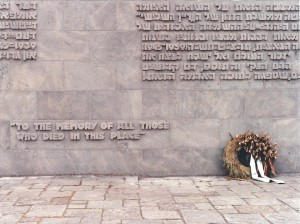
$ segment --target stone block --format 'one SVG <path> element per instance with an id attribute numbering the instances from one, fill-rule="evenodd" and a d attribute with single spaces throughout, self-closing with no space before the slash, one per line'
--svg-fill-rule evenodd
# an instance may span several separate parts
<path id="1" fill-rule="evenodd" d="M 92 119 L 140 119 L 142 114 L 142 95 L 141 91 L 133 90 L 129 91 L 97 91 L 91 92 L 90 97 L 90 102 Z"/>
<path id="2" fill-rule="evenodd" d="M 74 61 L 69 61 L 64 63 L 65 85 L 65 90 L 114 90 L 116 81 L 116 65 L 112 62 L 100 62 L 94 63 L 96 62 Z"/>
<path id="3" fill-rule="evenodd" d="M 86 217 L 98 219 L 98 220 L 101 219 L 102 211 L 101 209 L 67 209 L 64 215 L 64 216 L 69 217 Z"/>
<path id="4" fill-rule="evenodd" d="M 246 205 L 246 204 L 245 200 L 244 200 L 238 196 L 209 196 L 208 198 L 211 203 L 215 206 L 221 206 L 230 204 L 231 205 Z M 251 200 L 250 198 L 249 200 Z"/>
<path id="5" fill-rule="evenodd" d="M 170 130 L 162 130 L 158 131 L 152 130 L 147 130 L 145 134 L 141 139 L 141 147 L 147 149 L 156 148 L 158 149 L 169 148 L 170 144 Z"/>
<path id="6" fill-rule="evenodd" d="M 90 56 L 91 60 L 113 60 L 111 61 L 122 60 L 126 61 L 129 60 L 136 60 L 140 59 L 141 39 L 139 33 L 132 31 L 117 31 L 113 32 L 109 31 L 105 31 L 101 32 L 92 32 L 90 39 Z"/>
<path id="7" fill-rule="evenodd" d="M 5 62 L 0 62 L 0 90 L 8 90 L 10 85 L 9 67 L 9 63 Z"/>
<path id="8" fill-rule="evenodd" d="M 1 120 L 20 119 L 36 119 L 37 117 L 37 96 L 36 92 L 24 91 L 1 91 L 0 94 L 0 118 Z"/>
<path id="9" fill-rule="evenodd" d="M 74 92 L 75 91 L 64 92 L 54 91 L 50 92 L 46 91 L 44 92 L 38 92 L 38 119 L 49 119 L 47 120 L 56 119 L 89 119 L 89 98 L 87 92 L 80 91 Z"/>
<path id="10" fill-rule="evenodd" d="M 79 174 L 83 174 L 90 173 L 108 175 L 133 175 L 139 173 L 140 166 L 139 163 L 139 155 L 137 150 L 115 150 L 111 149 L 107 150 L 84 150 L 25 150 L 21 153 L 16 150 L 0 150 L 0 155 L 4 162 L 0 163 L 0 176 L 3 176 L 43 175 Z"/>
<path id="11" fill-rule="evenodd" d="M 116 62 L 117 66 L 117 72 L 116 89 L 125 90 L 131 90 L 142 89 L 143 87 L 142 75 L 140 69 L 139 64 L 141 63 L 138 61 L 125 61 L 127 62 L 119 61 L 121 62 Z"/>
<path id="12" fill-rule="evenodd" d="M 142 210 L 143 217 L 146 219 L 153 220 L 170 219 L 181 219 L 181 217 L 177 211 L 160 211 L 144 210 L 143 212 Z"/>
<path id="13" fill-rule="evenodd" d="M 279 205 L 283 204 L 282 202 L 275 198 L 268 198 L 264 199 L 260 198 L 257 198 L 253 199 L 245 199 L 249 205 L 262 206 L 266 206 Z"/>
<path id="14" fill-rule="evenodd" d="M 132 30 L 136 31 L 137 27 L 136 26 L 136 20 L 137 20 L 135 15 L 136 11 L 135 10 L 135 6 L 136 2 L 134 1 L 129 1 L 125 2 L 123 1 L 119 1 L 117 5 L 117 30 Z"/>
<path id="15" fill-rule="evenodd" d="M 44 62 L 37 62 L 17 63 L 11 64 L 11 88 L 14 90 L 63 90 L 64 85 L 63 74 L 63 66 L 62 62 Z"/>
<path id="16" fill-rule="evenodd" d="M 171 123 L 171 131 L 170 135 L 171 143 L 171 147 L 178 148 L 204 148 L 213 149 L 220 147 L 220 125 L 221 125 L 219 120 L 209 119 L 207 120 L 196 119 L 192 120 L 178 120 Z"/>
<path id="17" fill-rule="evenodd" d="M 181 213 L 186 223 L 192 224 L 207 223 L 211 223 L 212 221 L 216 223 L 227 223 L 217 211 L 209 210 L 181 210 Z"/>
<path id="18" fill-rule="evenodd" d="M 0 176 L 18 176 L 31 175 L 35 174 L 34 171 L 34 166 L 31 160 L 30 159 L 34 158 L 32 151 L 25 151 L 22 153 L 18 152 L 14 150 L 0 150 L 0 157 L 2 161 L 1 160 L 0 167 Z"/>
<path id="19" fill-rule="evenodd" d="M 279 144 L 278 150 L 278 154 L 279 154 L 278 158 L 275 162 L 275 164 L 276 172 L 280 174 L 285 173 L 297 173 L 300 168 L 299 159 L 300 161 L 300 146 L 296 147 L 290 146 L 292 147 L 282 146 Z"/>
<path id="20" fill-rule="evenodd" d="M 0 120 L 0 150 L 6 150 L 10 148 L 10 122 L 8 121 Z"/>
<path id="21" fill-rule="evenodd" d="M 91 7 L 91 12 L 88 18 L 88 23 L 90 26 L 89 30 L 116 30 L 117 24 L 117 9 L 116 2 L 112 1 L 104 1 L 100 2 L 95 1 L 97 2 L 92 2 Z M 82 4 L 87 4 L 85 3 L 84 3 Z"/>
<path id="22" fill-rule="evenodd" d="M 189 172 L 193 169 L 194 157 L 192 150 L 188 149 L 158 149 L 155 148 L 151 149 L 143 149 L 142 152 L 141 170 L 140 173 L 141 175 L 154 176 L 164 176 L 183 175 L 187 172 Z"/>
<path id="23" fill-rule="evenodd" d="M 131 219 L 137 220 L 142 219 L 142 218 L 141 214 L 139 210 L 134 210 L 126 208 L 121 208 L 123 209 L 110 209 L 104 210 L 103 215 L 103 220 L 133 220 Z"/>
<path id="24" fill-rule="evenodd" d="M 61 218 L 55 217 L 57 218 L 52 217 L 50 218 L 43 218 L 42 224 L 53 224 L 64 223 L 69 224 L 67 223 L 77 224 L 81 223 L 81 218 L 77 217 L 73 218 L 64 218 L 66 217 Z"/>
<path id="25" fill-rule="evenodd" d="M 48 31 L 61 30 L 62 26 L 63 13 L 62 2 L 63 1 L 40 1 L 38 5 L 38 26 L 38 30 L 44 31 Z"/>
<path id="26" fill-rule="evenodd" d="M 220 89 L 220 87 L 221 83 L 219 79 L 217 77 L 217 79 L 210 81 L 208 81 L 202 80 L 194 83 L 192 82 L 194 85 L 194 87 L 192 87 L 196 90 L 215 90 Z M 186 84 L 190 82 L 188 81 L 180 81 L 178 84 L 179 88 L 180 87 L 184 84 Z"/>
<path id="27" fill-rule="evenodd" d="M 39 41 L 38 48 L 38 58 L 42 60 L 85 60 L 89 58 L 89 33 L 82 31 L 43 31 L 38 36 Z"/>
<path id="28" fill-rule="evenodd" d="M 221 131 L 221 146 L 225 146 L 230 139 L 229 133 L 234 137 L 239 134 L 243 134 L 247 131 L 252 131 L 256 133 L 261 132 L 266 133 L 270 133 L 272 137 L 274 133 L 273 126 L 273 121 L 268 119 L 242 119 L 238 118 L 236 119 L 228 119 L 222 120 Z"/>
<path id="29" fill-rule="evenodd" d="M 167 90 L 165 91 L 143 91 L 143 118 L 152 119 L 169 119 L 192 118 L 193 116 L 193 92 L 189 91 L 172 91 Z"/>
<path id="30" fill-rule="evenodd" d="M 273 138 L 279 145 L 279 147 L 288 147 L 286 148 L 299 147 L 300 145 L 300 140 L 299 142 L 300 136 L 300 119 L 297 119 L 289 118 L 287 119 L 274 119 L 272 124 L 273 126 L 272 132 L 275 134 L 273 134 Z"/>
<path id="31" fill-rule="evenodd" d="M 272 214 L 266 214 L 264 215 L 267 220 L 272 223 L 279 223 L 277 224 L 284 222 L 282 221 L 283 219 L 285 223 L 299 223 L 300 221 L 300 216 L 299 212 L 297 213 L 285 212 L 280 212 L 282 213 Z"/>
<path id="32" fill-rule="evenodd" d="M 193 174 L 196 175 L 225 175 L 225 171 L 223 165 L 223 149 L 221 148 L 209 149 L 205 149 L 201 148 L 201 145 L 199 145 L 199 149 L 194 149 L 193 151 L 194 157 L 193 170 Z"/>
<path id="33" fill-rule="evenodd" d="M 286 89 L 290 88 L 294 86 L 295 88 L 295 84 L 300 80 L 296 80 L 294 81 L 295 80 L 290 81 L 286 80 L 281 80 L 279 83 L 278 80 L 268 80 L 266 81 L 265 82 L 265 86 L 266 88 L 275 89 Z"/>
<path id="34" fill-rule="evenodd" d="M 298 101 L 299 91 L 294 89 L 286 90 L 274 90 L 248 91 L 245 96 L 246 102 L 245 113 L 247 117 L 254 118 L 283 118 L 297 115 L 298 108 L 299 106 Z"/>
<path id="35" fill-rule="evenodd" d="M 114 1 L 72 1 L 64 1 L 62 4 L 63 17 L 62 28 L 65 30 L 116 30 L 117 19 L 117 15 L 116 4 Z"/>
<path id="36" fill-rule="evenodd" d="M 269 223 L 268 221 L 263 218 L 264 217 L 259 214 L 224 214 L 224 215 L 226 219 L 229 223 L 241 223 L 245 222 L 246 219 L 247 221 L 247 223 L 251 224 L 260 223 L 265 224 Z"/>
<path id="37" fill-rule="evenodd" d="M 122 208 L 122 200 L 118 200 L 104 201 L 95 200 L 93 201 L 89 201 L 87 205 L 87 208 L 94 208 L 109 209 L 118 208 Z"/>
<path id="38" fill-rule="evenodd" d="M 269 85 L 271 83 L 267 84 L 265 84 L 269 82 L 268 80 L 267 82 L 260 80 L 221 80 L 221 89 L 241 89 L 239 90 L 248 89 L 260 89 L 264 88 L 265 85 Z"/>
<path id="39" fill-rule="evenodd" d="M 195 91 L 195 118 L 219 118 L 223 119 L 230 118 L 239 118 L 244 116 L 245 95 L 243 91 L 229 90 L 224 91 Z"/>

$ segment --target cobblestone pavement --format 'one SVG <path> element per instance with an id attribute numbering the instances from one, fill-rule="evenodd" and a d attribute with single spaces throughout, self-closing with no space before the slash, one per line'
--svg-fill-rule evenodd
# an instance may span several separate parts
<path id="1" fill-rule="evenodd" d="M 246 181 L 228 180 L 223 177 L 177 177 L 155 178 L 140 178 L 133 176 L 116 177 L 112 176 L 65 176 L 33 177 L 6 177 L 0 178 L 0 224 L 16 223 L 31 224 L 120 224 L 181 224 L 218 223 L 278 223 L 282 224 L 293 223 L 300 224 L 300 173 L 291 175 L 283 175 L 277 178 L 287 182 L 283 185 L 272 183 L 264 183 L 250 180 Z"/>

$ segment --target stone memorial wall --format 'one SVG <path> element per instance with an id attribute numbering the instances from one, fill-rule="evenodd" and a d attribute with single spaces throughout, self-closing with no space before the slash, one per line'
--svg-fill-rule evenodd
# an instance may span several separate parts
<path id="1" fill-rule="evenodd" d="M 82 0 L 0 1 L 0 176 L 11 175 L 96 174 L 164 176 L 175 175 L 223 175 L 223 149 L 230 137 L 228 133 L 235 135 L 249 130 L 267 132 L 273 136 L 273 141 L 279 144 L 279 157 L 276 165 L 279 173 L 300 172 L 300 49 L 299 34 L 300 8 L 299 1 L 212 1 L 196 0 L 190 1 Z"/>

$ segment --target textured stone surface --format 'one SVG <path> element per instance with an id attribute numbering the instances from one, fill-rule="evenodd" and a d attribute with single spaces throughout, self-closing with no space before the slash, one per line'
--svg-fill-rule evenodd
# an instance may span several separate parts
<path id="1" fill-rule="evenodd" d="M 1 59 L 0 64 L 0 175 L 10 175 L 83 174 L 87 173 L 102 174 L 124 174 L 156 176 L 193 175 L 224 175 L 223 160 L 223 149 L 230 138 L 228 133 L 235 135 L 250 130 L 270 133 L 279 147 L 279 155 L 276 166 L 278 173 L 300 172 L 300 129 L 299 125 L 300 103 L 299 80 L 220 80 L 221 71 L 206 71 L 215 73 L 215 80 L 189 80 L 181 81 L 179 74 L 187 72 L 180 67 L 175 81 L 142 81 L 143 64 L 152 62 L 142 60 L 142 43 L 160 43 L 156 41 L 142 41 L 142 32 L 137 30 L 136 22 L 144 20 L 137 17 L 136 3 L 157 3 L 153 1 L 131 0 L 43 0 L 38 2 L 37 34 L 36 43 L 37 60 L 30 61 Z M 10 127 L 10 122 L 26 122 L 30 124 L 37 122 L 81 122 L 95 120 L 102 122 L 119 122 L 164 121 L 170 123 L 170 130 L 147 130 L 140 140 L 109 140 L 109 131 L 105 129 L 106 140 L 85 141 L 83 131 L 80 141 L 71 141 L 69 131 L 65 131 L 67 138 L 63 141 L 19 141 L 16 137 L 17 132 L 16 127 Z M 99 209 L 110 205 L 97 200 L 90 202 L 84 200 L 82 204 L 71 203 L 69 215 L 75 210 L 95 207 Z M 142 220 L 132 217 L 124 223 L 147 223 L 176 224 L 185 222 L 181 219 Z M 58 218 L 39 219 L 23 219 L 22 222 L 44 223 L 79 222 L 71 217 L 64 220 Z M 293 71 L 300 72 L 299 51 L 288 57 L 288 62 L 292 62 Z M 199 186 L 203 191 L 197 203 L 211 203 L 203 195 L 216 196 L 216 192 L 210 192 L 208 186 Z M 181 204 L 169 211 L 203 209 L 203 205 Z M 239 212 L 237 207 L 219 205 L 218 212 L 222 214 L 233 214 Z M 137 202 L 137 195 L 128 194 L 121 205 L 140 206 Z M 102 223 L 120 223 L 123 221 L 115 215 L 119 211 L 112 211 Z M 16 222 L 18 215 L 3 215 L 0 209 L 0 222 Z M 157 210 L 168 206 L 149 202 L 145 206 L 155 215 Z M 234 186 L 228 194 L 228 189 L 220 187 L 218 196 L 234 196 L 237 192 Z M 265 197 L 270 195 L 249 191 L 242 199 L 254 199 L 258 195 Z M 91 216 L 80 219 L 80 223 L 100 223 Z M 64 195 L 58 194 L 53 203 L 65 203 Z M 176 197 L 179 203 L 189 203 L 190 198 Z M 157 31 L 153 33 L 189 33 L 182 31 Z M 117 200 L 120 195 L 115 193 L 107 196 L 113 201 Z M 233 59 L 221 61 L 210 58 L 217 63 L 232 63 Z M 183 188 L 172 188 L 172 192 L 183 193 Z M 47 186 L 36 183 L 36 189 L 43 189 Z M 175 61 L 159 61 L 163 63 L 178 63 Z M 195 0 L 195 3 L 207 3 L 203 0 Z M 207 61 L 195 61 L 201 66 Z M 289 189 L 290 194 L 295 194 L 296 189 Z M 248 207 L 248 213 L 253 212 L 253 207 Z M 32 203 L 45 203 L 46 199 Z M 217 11 L 212 0 L 213 11 Z M 270 1 L 256 1 L 260 4 Z M 299 1 L 287 1 L 295 3 L 299 5 Z M 209 32 L 223 34 L 229 32 Z M 273 31 L 268 31 L 270 39 Z M 252 41 L 252 45 L 262 42 Z M 240 61 L 244 64 L 252 61 Z M 270 2 L 283 3 L 279 0 Z M 190 192 L 195 193 L 194 187 Z"/>
<path id="2" fill-rule="evenodd" d="M 10 83 L 9 68 L 9 64 L 6 62 L 0 62 L 0 90 L 5 90 L 9 89 Z"/>
<path id="3" fill-rule="evenodd" d="M 140 45 L 137 43 L 140 43 L 140 35 L 133 31 L 114 31 L 116 32 L 108 31 L 103 31 L 101 32 L 94 32 L 90 34 L 90 60 L 110 60 L 115 61 L 122 60 L 126 61 L 127 60 L 136 60 L 140 58 Z"/>
<path id="4" fill-rule="evenodd" d="M 98 118 L 105 119 L 140 119 L 142 115 L 142 95 L 141 91 L 97 91 L 91 92 L 90 99 L 90 105 L 91 109 L 90 110 L 92 119 L 100 119 Z"/>
<path id="5" fill-rule="evenodd" d="M 238 118 L 244 116 L 244 100 L 245 96 L 243 91 L 238 91 L 234 90 L 234 91 L 225 90 L 223 91 L 200 91 L 195 92 L 195 118 L 217 118 L 221 119 L 234 118 Z"/>
<path id="6" fill-rule="evenodd" d="M 298 98 L 298 90 L 289 90 L 281 91 L 283 90 L 257 91 L 251 91 L 246 92 L 247 97 L 246 100 L 246 116 L 252 118 L 282 118 L 292 116 L 296 116 L 298 112 L 298 107 L 297 103 L 299 99 Z"/>
<path id="7" fill-rule="evenodd" d="M 240 181 L 236 180 L 228 180 L 223 177 L 212 176 L 200 177 L 192 177 L 138 178 L 138 176 L 110 176 L 88 175 L 9 177 L 0 177 L 0 223 L 31 223 L 54 224 L 92 224 L 96 223 L 107 224 L 164 224 L 203 223 L 299 223 L 299 204 L 300 195 L 298 191 L 287 197 L 287 193 L 299 185 L 300 179 L 299 173 L 290 175 L 282 175 L 277 178 L 286 181 L 286 185 L 278 185 L 274 183 L 264 183 L 251 180 Z M 244 199 L 248 194 L 246 189 L 253 189 L 257 195 L 256 199 Z M 235 193 L 235 196 L 222 196 L 222 189 L 226 189 L 227 194 Z M 41 188 L 36 188 L 38 183 Z M 75 204 L 78 208 L 72 208 Z M 112 196 L 116 198 L 111 200 Z"/>
<path id="8" fill-rule="evenodd" d="M 59 90 L 63 90 L 64 86 L 63 73 L 63 66 L 62 62 L 41 62 L 37 63 L 33 62 L 22 63 L 22 64 L 18 63 L 11 66 L 11 88 L 14 90 L 31 90 L 40 91 Z"/>
<path id="9" fill-rule="evenodd" d="M 36 119 L 37 117 L 37 94 L 36 92 L 24 91 L 1 91 L 0 94 L 0 119 L 4 119 L 8 120 L 13 119 Z"/>
<path id="10" fill-rule="evenodd" d="M 80 31 L 44 31 L 39 34 L 39 57 L 43 60 L 83 60 L 88 59 L 89 55 L 89 41 L 88 43 L 89 34 L 88 32 Z"/>
<path id="11" fill-rule="evenodd" d="M 0 150 L 5 150 L 9 149 L 10 145 L 10 133 L 9 129 L 10 125 L 8 121 L 0 120 Z"/>
<path id="12" fill-rule="evenodd" d="M 42 92 L 38 92 L 38 118 L 41 119 L 82 119 L 89 119 L 89 108 L 88 104 L 89 94 L 88 92 L 70 91 L 63 92 L 55 91 L 51 92 L 44 91 Z"/>
<path id="13" fill-rule="evenodd" d="M 195 120 L 189 119 L 191 120 L 179 120 L 174 122 L 172 126 L 171 139 L 171 146 L 173 147 L 180 148 L 184 147 L 199 148 L 201 145 L 201 148 L 215 148 L 219 146 L 219 132 L 220 124 L 219 120 L 207 119 L 209 120 L 199 119 Z"/>
<path id="14" fill-rule="evenodd" d="M 226 222 L 218 212 L 209 210 L 205 211 L 193 210 L 182 210 L 181 212 L 186 223 L 194 224 L 203 223 L 208 223 L 212 221 L 213 219 L 213 222 L 222 223 L 226 223 Z"/>
<path id="15" fill-rule="evenodd" d="M 70 61 L 72 62 L 64 62 L 65 82 L 65 86 L 66 90 L 115 90 L 116 74 L 116 66 L 111 62 L 101 62 L 103 63 L 95 62 L 77 62 Z"/>
<path id="16" fill-rule="evenodd" d="M 191 118 L 193 117 L 193 97 L 192 92 L 186 91 L 143 91 L 143 117 L 147 119 L 158 119 Z M 183 105 L 182 102 L 186 102 Z"/>

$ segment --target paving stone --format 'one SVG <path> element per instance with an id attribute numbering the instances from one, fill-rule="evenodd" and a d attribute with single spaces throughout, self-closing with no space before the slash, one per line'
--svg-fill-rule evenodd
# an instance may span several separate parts
<path id="1" fill-rule="evenodd" d="M 265 224 L 270 223 L 260 215 L 258 214 L 225 214 L 225 219 L 230 223 L 242 223 L 255 224 L 259 223 L 260 224 Z"/>
<path id="2" fill-rule="evenodd" d="M 125 208 L 130 207 L 139 207 L 140 205 L 139 206 L 139 201 L 137 200 L 124 200 L 123 203 Z"/>
<path id="3" fill-rule="evenodd" d="M 188 209 L 192 210 L 190 209 L 195 209 L 197 206 L 195 202 L 195 204 L 189 203 L 158 203 L 159 209 L 162 210 L 170 210 L 172 211 L 185 209 L 189 210 Z M 206 204 L 208 203 L 204 203 L 202 204 Z M 203 203 L 198 203 L 201 204 Z"/>
<path id="4" fill-rule="evenodd" d="M 285 204 L 281 204 L 283 205 L 274 205 L 270 206 L 272 209 L 279 213 L 281 212 L 286 213 L 296 213 L 296 210 L 289 206 Z"/>
<path id="5" fill-rule="evenodd" d="M 111 208 L 122 208 L 122 201 L 120 200 L 114 200 L 110 201 L 89 201 L 87 205 L 87 208 L 101 208 L 105 209 L 109 208 L 113 209 Z"/>
<path id="6" fill-rule="evenodd" d="M 47 190 L 43 192 L 42 192 L 40 196 L 40 198 L 52 198 L 50 199 L 54 198 L 69 197 L 71 197 L 73 193 L 74 192 L 68 191 L 63 191 L 65 192 L 50 190 L 51 191 Z"/>
<path id="7" fill-rule="evenodd" d="M 234 205 L 244 205 L 247 203 L 244 200 L 237 196 L 216 196 L 214 197 L 208 197 L 209 201 L 214 205 L 229 205 L 227 204 Z M 251 200 L 250 198 L 249 200 Z"/>
<path id="8" fill-rule="evenodd" d="M 56 197 L 51 200 L 51 204 L 58 205 L 68 205 L 70 201 L 71 197 Z"/>
<path id="9" fill-rule="evenodd" d="M 139 220 L 137 219 L 142 219 L 142 217 L 139 210 L 133 209 L 124 208 L 122 209 L 108 209 L 104 210 L 103 216 L 103 220 L 129 220 L 134 219 Z"/>
<path id="10" fill-rule="evenodd" d="M 272 205 L 279 205 L 283 203 L 281 202 L 275 198 L 269 197 L 271 198 L 265 198 L 249 199 L 245 199 L 249 205 L 267 205 L 265 206 Z"/>
<path id="11" fill-rule="evenodd" d="M 200 210 L 207 210 L 210 209 L 208 210 L 213 209 L 215 208 L 209 203 L 194 203 L 195 207 Z"/>
<path id="12" fill-rule="evenodd" d="M 67 217 L 86 217 L 98 219 L 101 219 L 103 211 L 101 210 L 103 209 L 70 209 L 68 208 L 65 213 L 64 216 Z"/>
<path id="13" fill-rule="evenodd" d="M 43 224 L 77 224 L 81 223 L 81 218 L 44 218 L 42 222 L 40 223 Z"/>
<path id="14" fill-rule="evenodd" d="M 300 212 L 300 198 L 281 198 L 279 199 L 288 205 L 295 209 L 299 212 Z"/>
<path id="15" fill-rule="evenodd" d="M 258 205 L 245 205 L 241 206 L 234 206 L 234 207 L 239 213 L 244 214 L 262 214 L 275 213 L 275 212 L 270 206 Z"/>
<path id="16" fill-rule="evenodd" d="M 62 216 L 66 208 L 66 206 L 64 205 L 33 205 L 29 211 L 26 215 L 26 217 L 41 217 L 58 216 Z"/>
<path id="17" fill-rule="evenodd" d="M 92 186 L 64 186 L 59 190 L 62 191 L 77 191 L 75 192 L 82 191 L 90 191 L 92 190 Z"/>
<path id="18" fill-rule="evenodd" d="M 103 196 L 105 192 L 93 191 L 86 191 L 82 192 L 75 192 L 75 193 L 72 198 L 72 200 L 104 200 L 104 196 Z"/>
<path id="19" fill-rule="evenodd" d="M 82 209 L 86 208 L 86 205 L 84 204 L 70 204 L 69 203 L 68 208 L 73 209 L 71 208 L 76 209 Z"/>
<path id="20" fill-rule="evenodd" d="M 21 223 L 24 223 L 22 222 L 26 223 L 29 222 L 27 223 L 34 222 L 38 222 L 43 218 L 37 217 L 22 217 L 20 220 Z"/>
<path id="21" fill-rule="evenodd" d="M 283 213 L 267 214 L 264 215 L 266 219 L 270 221 L 271 223 L 276 224 L 286 223 L 289 224 L 296 224 L 300 223 L 300 214 L 298 213 L 286 213 L 287 212 Z"/>
<path id="22" fill-rule="evenodd" d="M 205 210 L 207 211 L 201 210 L 202 211 L 196 210 L 182 210 L 180 211 L 186 223 L 192 224 L 209 223 L 213 222 L 216 223 L 226 223 L 225 221 L 219 213 L 215 211 L 211 210 Z"/>
<path id="23" fill-rule="evenodd" d="M 184 222 L 180 220 L 163 220 L 163 224 L 184 224 Z"/>
<path id="24" fill-rule="evenodd" d="M 47 184 L 35 184 L 30 188 L 35 189 L 44 189 L 49 185 Z"/>
<path id="25" fill-rule="evenodd" d="M 57 177 L 0 178 L 0 223 L 9 224 L 24 223 L 57 224 L 158 224 L 229 223 L 291 223 L 296 224 L 300 223 L 299 203 L 298 192 L 294 187 L 300 183 L 300 174 L 291 174 L 280 178 L 286 181 L 286 185 L 279 185 L 252 181 L 248 182 L 230 181 L 224 181 L 224 177 L 185 177 L 145 178 L 140 180 L 136 177 L 69 176 Z M 236 196 L 219 196 L 220 192 L 225 195 L 226 189 Z M 257 198 L 245 198 L 249 195 L 248 190 Z M 85 180 L 86 185 L 81 185 L 81 180 Z M 31 189 L 35 184 L 38 189 Z M 194 193 L 195 187 L 200 192 Z M 108 196 L 114 200 L 108 200 Z M 42 185 L 38 186 L 39 180 Z"/>
<path id="26" fill-rule="evenodd" d="M 120 220 L 106 221 L 105 220 L 100 223 L 102 224 L 120 224 L 123 222 Z M 134 220 L 130 220 L 133 221 L 133 222 L 130 223 L 134 223 L 134 222 Z M 87 223 L 85 224 L 89 224 L 91 223 Z M 125 221 L 126 223 L 126 220 Z"/>
<path id="27" fill-rule="evenodd" d="M 121 223 L 124 224 L 162 224 L 162 221 L 160 220 L 125 220 Z"/>
<path id="28" fill-rule="evenodd" d="M 9 215 L 4 215 L 0 217 L 0 223 L 10 224 L 17 223 L 19 219 L 20 220 L 22 216 L 21 214 L 7 214 Z"/>
<path id="29" fill-rule="evenodd" d="M 34 205 L 43 205 L 50 204 L 50 199 L 33 198 L 20 198 L 15 204 L 15 206 L 19 206 Z"/>
<path id="30" fill-rule="evenodd" d="M 142 210 L 142 214 L 145 219 L 176 219 L 180 219 L 180 216 L 178 212 L 176 211 L 159 211 L 153 210 L 155 211 L 147 210 Z"/>
<path id="31" fill-rule="evenodd" d="M 23 189 L 17 189 L 19 190 L 14 190 L 10 195 L 10 197 L 18 197 L 22 198 L 27 197 L 39 197 L 42 192 L 42 190 L 38 189 L 40 190 L 33 190 L 25 189 L 21 190 Z"/>
<path id="32" fill-rule="evenodd" d="M 101 222 L 101 219 L 85 218 L 84 217 L 80 223 L 81 224 L 103 224 L 103 222 Z M 119 224 L 121 222 L 117 223 Z"/>
<path id="33" fill-rule="evenodd" d="M 175 196 L 174 199 L 176 203 L 193 203 L 193 202 L 197 203 L 208 202 L 207 198 L 206 197 L 201 195 L 200 196 L 194 195 L 190 195 L 192 196 Z"/>

